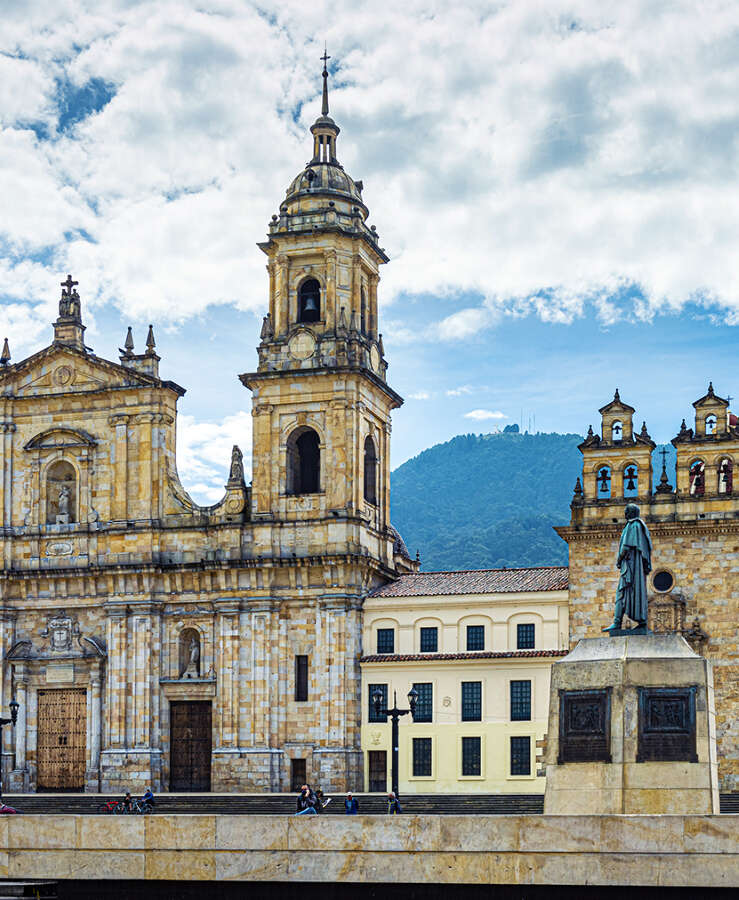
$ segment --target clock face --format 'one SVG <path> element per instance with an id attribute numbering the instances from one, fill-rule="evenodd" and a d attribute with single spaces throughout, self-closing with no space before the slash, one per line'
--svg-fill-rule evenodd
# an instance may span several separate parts
<path id="1" fill-rule="evenodd" d="M 373 345 L 370 352 L 370 361 L 371 367 L 375 373 L 379 373 L 380 369 L 380 363 L 381 361 L 379 351 L 376 345 Z"/>
<path id="2" fill-rule="evenodd" d="M 291 337 L 288 343 L 288 351 L 291 357 L 296 360 L 305 360 L 312 356 L 316 347 L 316 343 L 315 339 L 311 333 L 307 331 L 299 331 Z"/>

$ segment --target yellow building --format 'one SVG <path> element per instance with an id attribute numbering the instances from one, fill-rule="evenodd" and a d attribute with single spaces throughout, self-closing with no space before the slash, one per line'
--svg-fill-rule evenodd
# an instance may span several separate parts
<path id="1" fill-rule="evenodd" d="M 399 707 L 407 709 L 411 686 L 419 692 L 415 721 L 402 717 L 399 729 L 399 789 L 401 793 L 450 792 L 543 793 L 545 781 L 537 776 L 537 743 L 543 739 L 547 725 L 551 663 L 567 652 L 569 632 L 567 567 L 550 567 L 459 572 L 410 573 L 376 590 L 364 602 L 362 676 L 362 747 L 364 754 L 364 790 L 383 791 L 390 787 L 391 724 L 373 710 L 372 693 L 379 689 L 392 707 L 395 692 Z"/>

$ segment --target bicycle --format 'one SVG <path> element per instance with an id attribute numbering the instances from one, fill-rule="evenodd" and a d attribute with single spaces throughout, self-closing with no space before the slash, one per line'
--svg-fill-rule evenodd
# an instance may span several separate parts
<path id="1" fill-rule="evenodd" d="M 120 801 L 114 800 L 110 800 L 100 805 L 98 812 L 102 814 L 116 814 L 120 812 L 121 805 Z"/>

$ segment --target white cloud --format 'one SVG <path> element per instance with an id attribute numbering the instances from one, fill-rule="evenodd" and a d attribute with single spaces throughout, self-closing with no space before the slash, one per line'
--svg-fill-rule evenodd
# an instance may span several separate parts
<path id="1" fill-rule="evenodd" d="M 209 505 L 218 501 L 225 495 L 224 485 L 228 475 L 233 444 L 237 444 L 242 451 L 247 483 L 250 477 L 251 463 L 252 418 L 248 411 L 240 411 L 219 423 L 195 421 L 193 416 L 179 414 L 178 419 L 177 452 L 178 473 L 185 488 L 197 503 Z"/>
<path id="2" fill-rule="evenodd" d="M 446 396 L 451 397 L 456 397 L 471 394 L 475 389 L 470 385 L 462 385 L 461 387 L 446 390 L 445 392 Z"/>
<path id="3" fill-rule="evenodd" d="M 488 420 L 496 420 L 507 419 L 506 415 L 499 411 L 493 411 L 485 409 L 476 409 L 464 414 L 464 417 L 470 419 L 479 421 Z"/>
<path id="4" fill-rule="evenodd" d="M 417 391 L 419 392 L 412 393 L 408 395 L 409 399 L 416 400 L 428 400 L 431 396 L 429 392 L 425 391 Z"/>
<path id="5" fill-rule="evenodd" d="M 315 23 L 332 22 L 325 36 L 340 72 L 331 96 L 332 112 L 342 127 L 338 153 L 350 173 L 363 178 L 374 221 L 393 260 L 383 277 L 383 302 L 403 292 L 446 297 L 477 291 L 481 303 L 446 316 L 415 338 L 466 341 L 505 314 L 536 315 L 549 322 L 571 322 L 590 302 L 607 325 L 630 313 L 643 318 L 706 296 L 735 320 L 739 310 L 739 204 L 731 200 L 739 156 L 738 46 L 739 6 L 715 0 L 666 4 L 552 0 L 544 12 L 536 0 L 495 4 L 478 0 L 454 6 L 412 0 L 401 7 L 367 7 L 350 0 L 334 3 L 212 1 L 205 7 L 194 0 L 109 0 L 103 10 L 82 0 L 4 3 L 4 55 L 0 55 L 0 184 L 6 210 L 0 234 L 14 261 L 41 258 L 51 286 L 73 264 L 88 305 L 114 301 L 134 316 L 143 308 L 162 321 L 194 316 L 210 303 L 229 302 L 251 310 L 265 306 L 263 260 L 254 245 L 310 149 L 307 127 L 318 112 L 320 38 Z M 110 104 L 62 134 L 57 133 L 58 83 L 80 87 L 97 78 L 116 88 Z M 645 296 L 638 304 L 612 296 L 636 284 Z M 17 283 L 32 304 L 39 301 L 35 279 Z M 38 140 L 28 125 L 44 123 L 54 141 Z M 81 228 L 86 239 L 69 240 Z"/>

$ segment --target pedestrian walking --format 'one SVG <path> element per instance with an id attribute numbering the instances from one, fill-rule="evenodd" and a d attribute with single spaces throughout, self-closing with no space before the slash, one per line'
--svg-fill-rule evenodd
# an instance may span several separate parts
<path id="1" fill-rule="evenodd" d="M 352 796 L 352 791 L 347 792 L 344 804 L 345 806 L 345 815 L 357 815 L 359 810 L 359 805 L 357 799 Z"/>
<path id="2" fill-rule="evenodd" d="M 402 810 L 400 805 L 399 800 L 395 793 L 391 791 L 388 795 L 388 815 L 394 815 L 402 813 Z"/>

